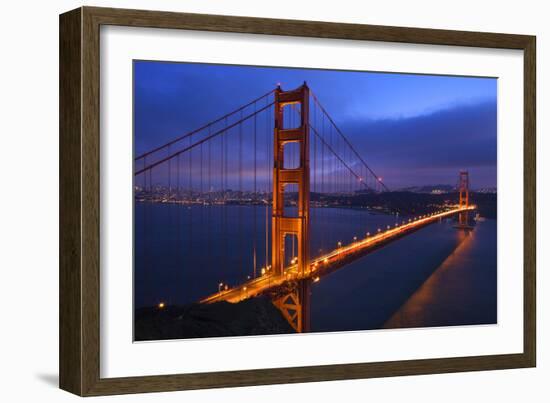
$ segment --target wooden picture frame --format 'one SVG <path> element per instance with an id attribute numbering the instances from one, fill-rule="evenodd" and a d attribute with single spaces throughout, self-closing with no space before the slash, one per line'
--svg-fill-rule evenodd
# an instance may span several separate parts
<path id="1" fill-rule="evenodd" d="M 319 381 L 530 367 L 536 365 L 535 254 L 536 221 L 535 216 L 536 174 L 535 170 L 536 44 L 534 36 L 319 22 L 148 11 L 83 7 L 60 15 L 60 317 L 60 388 L 82 396 L 100 395 Z M 100 378 L 99 254 L 100 236 L 99 110 L 100 25 L 112 25 L 293 36 L 478 47 L 524 50 L 524 316 L 523 353 L 498 355 L 284 368 L 117 378 Z"/>

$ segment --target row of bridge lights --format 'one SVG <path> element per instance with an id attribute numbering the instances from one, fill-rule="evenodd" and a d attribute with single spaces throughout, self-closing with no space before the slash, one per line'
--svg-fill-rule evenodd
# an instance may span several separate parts
<path id="1" fill-rule="evenodd" d="M 229 289 L 229 285 L 225 283 L 221 282 L 218 285 L 218 293 L 220 293 Z M 261 275 L 262 276 L 267 274 L 271 269 L 271 265 L 267 265 L 269 266 L 263 267 L 260 269 Z M 248 275 L 247 277 L 248 281 L 252 279 L 252 275 Z M 243 291 L 246 291 L 246 287 L 243 287 Z M 297 262 L 297 258 L 294 258 L 293 261 L 296 260 Z"/>
<path id="2" fill-rule="evenodd" d="M 441 210 L 434 213 L 431 213 L 411 218 L 408 219 L 408 223 L 422 219 L 428 218 L 436 214 L 440 214 L 445 211 Z M 218 285 L 218 292 L 227 291 L 229 288 L 228 284 L 224 284 L 222 281 Z M 261 274 L 262 276 L 266 274 L 271 270 L 271 265 L 261 268 Z M 298 257 L 293 257 L 291 260 L 291 264 L 296 264 L 298 260 Z M 341 241 L 337 241 L 338 249 L 343 245 Z M 317 261 L 312 265 L 314 266 L 313 270 L 317 269 L 318 263 Z M 316 282 L 320 281 L 319 275 L 312 280 Z M 323 260 L 323 263 L 327 264 L 329 261 L 328 257 Z M 158 307 L 161 309 L 164 308 L 164 303 L 160 303 Z M 387 231 L 391 230 L 391 225 L 387 225 L 386 230 Z M 367 238 L 371 236 L 371 232 L 367 232 L 366 235 Z M 358 239 L 357 236 L 352 237 L 355 243 Z M 381 234 L 382 229 L 378 227 L 377 232 Z M 248 287 L 244 286 L 242 291 L 246 292 Z M 401 224 L 404 225 L 407 223 L 404 219 Z M 252 277 L 248 274 L 247 278 L 249 281 Z M 395 227 L 399 227 L 399 223 L 395 223 Z M 286 273 L 287 277 L 290 276 L 290 273 Z"/>
<path id="3" fill-rule="evenodd" d="M 411 218 L 408 219 L 408 223 L 409 223 L 422 219 L 428 218 L 434 215 L 443 213 L 445 211 L 441 210 L 436 212 L 423 215 Z M 338 248 L 341 248 L 343 244 L 341 243 L 343 242 L 339 241 L 337 243 Z M 400 225 L 404 225 L 407 224 L 407 220 L 403 220 Z M 389 231 L 391 228 L 390 224 L 386 226 L 386 231 Z M 377 233 L 381 233 L 383 229 L 379 228 L 378 227 L 377 232 Z M 370 237 L 371 233 L 367 231 L 366 236 L 367 238 Z M 396 222 L 393 226 L 397 228 L 400 224 Z M 352 238 L 356 242 L 358 239 L 357 235 Z M 325 259 L 325 263 L 328 262 L 328 259 Z"/>

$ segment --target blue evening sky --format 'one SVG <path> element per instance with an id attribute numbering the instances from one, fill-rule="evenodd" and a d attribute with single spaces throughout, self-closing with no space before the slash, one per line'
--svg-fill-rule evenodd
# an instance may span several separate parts
<path id="1" fill-rule="evenodd" d="M 391 188 L 432 184 L 455 184 L 459 169 L 469 169 L 473 188 L 496 186 L 496 154 L 497 124 L 496 119 L 497 79 L 483 78 L 281 68 L 136 61 L 134 67 L 135 150 L 138 154 L 208 122 L 274 88 L 279 82 L 285 90 L 297 87 L 305 81 L 366 160 Z"/>

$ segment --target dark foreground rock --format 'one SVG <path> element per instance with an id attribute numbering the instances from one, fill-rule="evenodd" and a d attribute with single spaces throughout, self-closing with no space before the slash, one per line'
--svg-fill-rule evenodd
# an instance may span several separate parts
<path id="1" fill-rule="evenodd" d="M 135 309 L 135 341 L 232 336 L 260 335 L 294 333 L 294 330 L 283 317 L 280 312 L 267 297 L 257 297 L 234 304 L 223 302 L 211 304 L 194 304 L 182 306 L 167 306 L 161 309 L 153 307 Z"/>

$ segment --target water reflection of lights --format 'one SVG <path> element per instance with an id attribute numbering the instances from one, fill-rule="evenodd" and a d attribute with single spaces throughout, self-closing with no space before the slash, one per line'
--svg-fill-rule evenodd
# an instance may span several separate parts
<path id="1" fill-rule="evenodd" d="M 434 317 L 438 310 L 445 310 L 441 303 L 441 299 L 449 295 L 449 289 L 468 289 L 468 280 L 466 276 L 458 275 L 458 271 L 467 266 L 465 260 L 474 244 L 475 234 L 471 231 L 457 231 L 457 239 L 458 245 L 455 249 L 439 266 L 436 270 L 408 300 L 403 304 L 399 310 L 392 315 L 388 321 L 384 324 L 384 328 L 419 327 L 430 326 L 431 321 L 441 323 L 441 321 Z M 452 275 L 452 281 L 449 279 Z"/>

